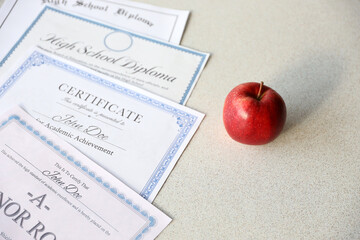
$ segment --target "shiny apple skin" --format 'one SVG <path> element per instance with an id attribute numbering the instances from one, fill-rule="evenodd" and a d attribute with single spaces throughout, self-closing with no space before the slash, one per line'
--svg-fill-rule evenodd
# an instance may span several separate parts
<path id="1" fill-rule="evenodd" d="M 286 106 L 284 101 L 278 93 L 272 89 L 264 85 L 262 87 L 261 95 L 258 100 L 257 97 L 261 83 L 251 82 L 239 85 L 230 91 L 226 98 L 223 110 L 223 119 L 226 130 L 232 139 L 241 143 L 252 145 L 260 145 L 268 143 L 275 139 L 279 135 L 283 128 L 286 120 Z"/>

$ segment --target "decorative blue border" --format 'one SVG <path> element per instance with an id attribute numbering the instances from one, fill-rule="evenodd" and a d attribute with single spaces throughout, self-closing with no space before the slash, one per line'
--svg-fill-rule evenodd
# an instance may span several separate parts
<path id="1" fill-rule="evenodd" d="M 117 92 L 132 98 L 138 101 L 149 105 L 152 107 L 159 109 L 168 113 L 175 117 L 180 131 L 173 141 L 171 145 L 141 192 L 140 195 L 146 199 L 148 199 L 161 179 L 168 167 L 189 133 L 193 127 L 197 120 L 197 116 L 190 114 L 172 106 L 168 105 L 144 95 L 138 93 L 134 91 L 113 83 L 72 66 L 52 58 L 34 50 L 33 52 L 25 61 L 6 81 L 0 88 L 0 99 L 20 77 L 23 74 L 32 67 L 48 64 L 61 69 L 78 76 L 116 91 Z"/>
<path id="2" fill-rule="evenodd" d="M 75 159 L 65 151 L 62 150 L 59 146 L 55 144 L 45 136 L 41 134 L 38 130 L 36 130 L 30 125 L 29 125 L 17 115 L 11 115 L 8 119 L 2 122 L 0 126 L 0 130 L 2 128 L 12 121 L 16 121 L 20 123 L 25 129 L 33 134 L 37 139 L 42 141 L 47 144 L 48 147 L 52 148 L 57 151 L 60 156 L 85 173 L 95 180 L 104 188 L 119 199 L 121 201 L 132 208 L 139 213 L 149 221 L 148 226 L 144 229 L 136 236 L 135 240 L 140 240 L 145 233 L 149 232 L 150 228 L 154 227 L 156 223 L 155 217 L 149 216 L 147 212 L 143 210 L 141 210 L 139 206 L 132 202 L 132 200 L 127 198 L 123 193 L 118 192 L 118 190 L 110 185 L 111 184 L 103 180 L 101 176 L 97 176 L 95 172 L 89 169 L 85 166 L 79 161 Z"/>
<path id="3" fill-rule="evenodd" d="M 179 103 L 183 105 L 190 92 L 201 69 L 204 63 L 206 58 L 206 54 L 198 52 L 178 46 L 167 43 L 157 40 L 153 39 L 143 36 L 120 29 L 110 26 L 88 19 L 81 17 L 47 6 L 44 7 L 44 8 L 29 27 L 20 38 L 7 54 L 0 62 L 0 67 L 1 67 L 24 39 L 46 11 L 52 11 L 80 20 L 99 26 L 110 29 L 114 31 L 120 31 L 126 33 L 130 36 L 135 37 L 157 44 L 161 45 L 181 51 L 190 54 L 201 57 L 201 59 L 181 99 Z"/>

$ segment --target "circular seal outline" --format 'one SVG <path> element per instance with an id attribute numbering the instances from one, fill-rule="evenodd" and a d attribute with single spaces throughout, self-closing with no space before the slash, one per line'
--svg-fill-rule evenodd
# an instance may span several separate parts
<path id="1" fill-rule="evenodd" d="M 104 39 L 104 43 L 105 47 L 112 51 L 117 52 L 123 52 L 129 49 L 130 49 L 133 44 L 133 39 L 132 35 L 124 31 L 118 30 L 116 30 L 106 35 Z M 108 44 L 106 42 L 108 37 L 112 35 L 112 34 L 116 34 L 117 33 L 122 33 L 129 37 L 130 41 L 129 47 L 128 45 L 126 48 L 122 49 L 114 49 L 108 46 Z"/>

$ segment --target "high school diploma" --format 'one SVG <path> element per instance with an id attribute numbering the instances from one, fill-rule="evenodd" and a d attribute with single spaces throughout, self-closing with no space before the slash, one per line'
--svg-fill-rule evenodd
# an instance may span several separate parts
<path id="1" fill-rule="evenodd" d="M 1 6 L 0 11 L 0 36 L 6 33 L 6 37 L 0 37 L 0 44 L 2 47 L 0 50 L 0 56 L 2 59 L 3 49 L 7 47 L 10 42 L 16 41 L 42 9 L 46 5 L 51 6 L 78 14 L 104 22 L 110 23 L 121 28 L 134 32 L 176 44 L 180 43 L 185 27 L 189 15 L 189 11 L 183 10 L 178 10 L 160 7 L 139 2 L 124 0 L 34 0 L 30 1 L 26 0 L 5 0 Z"/>
<path id="2" fill-rule="evenodd" d="M 0 63 L 0 74 L 10 67 L 31 47 L 35 45 L 47 51 L 75 61 L 81 64 L 112 77 L 115 81 L 128 83 L 144 89 L 184 105 L 193 89 L 208 58 L 208 54 L 203 53 L 183 47 L 136 34 L 124 30 L 49 7 L 45 7 Z"/>

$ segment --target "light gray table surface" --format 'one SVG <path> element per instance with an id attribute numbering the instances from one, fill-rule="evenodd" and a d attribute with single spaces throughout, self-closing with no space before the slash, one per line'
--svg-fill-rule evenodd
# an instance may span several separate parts
<path id="1" fill-rule="evenodd" d="M 182 42 L 184 46 L 211 53 L 211 57 L 186 106 L 207 114 L 203 122 L 154 202 L 156 206 L 172 217 L 173 221 L 157 239 L 198 239 L 360 239 L 360 41 L 360 0 L 341 1 L 337 0 L 267 0 L 263 1 L 231 0 L 216 1 L 202 0 L 143 0 L 143 2 L 165 7 L 190 10 L 191 14 Z M 288 115 L 285 129 L 275 141 L 263 146 L 247 146 L 233 141 L 226 133 L 222 120 L 222 110 L 226 95 L 234 86 L 249 81 L 263 81 L 282 95 L 287 105 Z"/>

